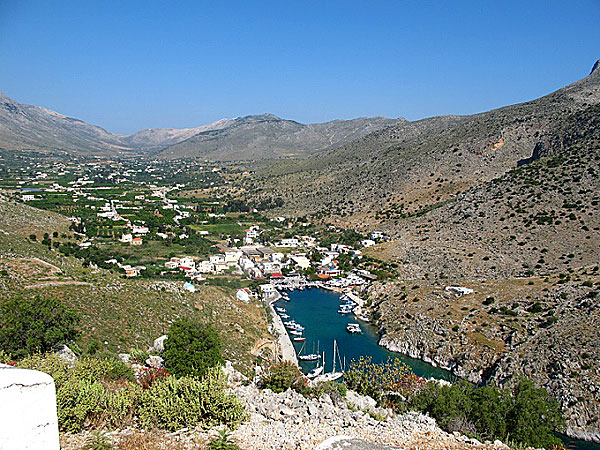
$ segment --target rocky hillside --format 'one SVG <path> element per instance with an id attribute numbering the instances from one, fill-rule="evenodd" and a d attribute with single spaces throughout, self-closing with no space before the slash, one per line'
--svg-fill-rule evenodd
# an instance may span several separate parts
<path id="1" fill-rule="evenodd" d="M 83 156 L 94 156 L 151 155 L 158 154 L 158 158 L 193 158 L 217 160 L 241 160 L 289 157 L 301 157 L 347 143 L 372 132 L 403 121 L 380 117 L 349 120 L 340 120 L 319 124 L 304 124 L 279 118 L 270 114 L 256 115 L 222 120 L 198 127 L 181 129 L 167 128 L 143 130 L 128 136 L 112 134 L 101 128 L 41 107 L 21 104 L 0 93 L 0 149 L 8 150 L 62 152 Z"/>
<path id="2" fill-rule="evenodd" d="M 102 152 L 106 154 L 117 154 L 128 149 L 121 142 L 119 136 L 114 135 L 101 128 L 41 107 L 21 104 L 9 98 L 0 91 L 0 148 L 8 150 L 36 150 L 53 151 L 58 150 L 78 154 L 90 154 L 96 152 Z"/>
<path id="3" fill-rule="evenodd" d="M 226 127 L 220 129 L 201 132 L 186 140 L 168 147 L 158 154 L 158 158 L 193 158 L 217 160 L 249 160 L 269 158 L 297 158 L 336 147 L 383 128 L 404 121 L 380 117 L 370 118 L 361 118 L 344 121 L 340 120 L 319 124 L 303 124 L 289 120 L 284 120 L 270 114 L 250 116 L 236 119 Z"/>
<path id="4" fill-rule="evenodd" d="M 600 67 L 596 64 L 591 74 L 579 81 L 539 99 L 471 116 L 447 116 L 402 123 L 381 130 L 333 150 L 316 155 L 303 161 L 283 162 L 258 172 L 258 181 L 246 185 L 252 199 L 271 195 L 274 191 L 286 201 L 286 210 L 291 214 L 312 213 L 319 217 L 337 218 L 359 227 L 370 228 L 439 206 L 443 202 L 455 199 L 456 195 L 482 183 L 497 178 L 532 156 L 537 144 L 552 139 L 564 117 L 600 102 Z"/>
<path id="5" fill-rule="evenodd" d="M 597 267 L 557 276 L 520 278 L 497 280 L 452 279 L 440 281 L 408 281 L 375 285 L 370 292 L 375 318 L 381 334 L 380 344 L 391 350 L 433 363 L 475 383 L 493 383 L 512 386 L 522 374 L 532 379 L 539 385 L 544 387 L 558 399 L 565 412 L 569 426 L 568 434 L 582 439 L 600 441 L 600 374 L 597 363 L 600 359 L 600 346 L 596 337 L 600 321 L 598 295 L 600 291 L 600 273 Z M 459 297 L 444 289 L 449 285 L 465 285 L 474 289 L 474 293 Z"/>

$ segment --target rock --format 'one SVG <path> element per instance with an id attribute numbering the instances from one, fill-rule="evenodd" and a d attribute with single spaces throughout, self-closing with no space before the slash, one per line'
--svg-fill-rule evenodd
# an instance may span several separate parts
<path id="1" fill-rule="evenodd" d="M 66 345 L 61 345 L 55 349 L 55 353 L 57 354 L 60 359 L 67 363 L 71 367 L 72 367 L 77 359 L 77 357 L 73 351 Z"/>
<path id="2" fill-rule="evenodd" d="M 153 352 L 162 353 L 164 350 L 164 343 L 167 338 L 168 340 L 168 335 L 163 335 L 158 338 L 154 340 L 153 344 L 148 350 L 148 352 Z"/>
<path id="3" fill-rule="evenodd" d="M 368 396 L 364 396 L 357 393 L 349 389 L 346 394 L 346 400 L 348 404 L 357 409 L 364 411 L 372 411 L 377 407 L 377 402 L 372 398 Z"/>
<path id="4" fill-rule="evenodd" d="M 128 353 L 119 353 L 118 356 L 119 359 L 125 363 L 129 363 L 130 361 L 131 355 Z"/>
<path id="5" fill-rule="evenodd" d="M 361 439 L 354 438 L 346 436 L 334 436 L 321 443 L 315 450 L 388 450 L 395 449 L 398 448 L 387 445 Z"/>
<path id="6" fill-rule="evenodd" d="M 246 381 L 248 378 L 234 368 L 231 362 L 227 360 L 224 367 L 223 366 L 223 371 L 227 374 L 229 381 L 232 382 L 238 383 L 239 382 Z"/>
<path id="7" fill-rule="evenodd" d="M 147 366 L 154 368 L 162 368 L 164 365 L 164 360 L 162 357 L 155 355 L 151 355 L 145 362 Z"/>

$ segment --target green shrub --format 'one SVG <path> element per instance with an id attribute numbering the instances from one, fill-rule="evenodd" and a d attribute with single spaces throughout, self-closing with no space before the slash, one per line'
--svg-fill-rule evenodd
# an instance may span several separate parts
<path id="1" fill-rule="evenodd" d="M 449 386 L 442 386 L 437 383 L 428 383 L 427 387 L 409 400 L 409 408 L 427 413 L 434 418 L 441 427 L 449 431 L 458 431 L 488 440 L 499 439 L 506 442 L 509 438 L 515 442 L 531 446 L 548 448 L 560 444 L 560 440 L 554 436 L 553 431 L 562 431 L 565 423 L 561 410 L 555 399 L 549 397 L 545 390 L 535 388 L 532 382 L 522 378 L 512 394 L 509 390 L 498 390 L 495 386 L 476 387 L 466 382 L 462 382 Z"/>
<path id="2" fill-rule="evenodd" d="M 21 358 L 34 353 L 44 353 L 52 350 L 55 346 L 69 342 L 79 334 L 75 329 L 77 318 L 73 311 L 63 306 L 59 300 L 52 298 L 35 297 L 30 299 L 15 298 L 0 304 L 0 348 L 16 358 Z"/>
<path id="3" fill-rule="evenodd" d="M 239 446 L 236 445 L 231 438 L 226 430 L 220 430 L 219 435 L 209 441 L 207 448 L 210 450 L 239 450 Z"/>
<path id="4" fill-rule="evenodd" d="M 208 370 L 203 379 L 188 377 L 177 378 L 173 376 L 168 377 L 159 383 L 155 383 L 148 389 L 143 391 L 139 402 L 138 416 L 142 426 L 150 428 L 156 427 L 163 428 L 173 431 L 186 427 L 193 427 L 199 424 L 205 427 L 209 427 L 222 424 L 237 425 L 245 416 L 244 409 L 235 396 L 227 393 L 225 376 L 220 368 L 213 368 Z"/>
<path id="5" fill-rule="evenodd" d="M 145 362 L 148 358 L 149 356 L 148 352 L 145 351 L 140 349 L 131 349 L 130 352 L 130 360 L 132 363 L 145 364 Z"/>
<path id="6" fill-rule="evenodd" d="M 266 371 L 261 378 L 260 387 L 264 389 L 270 389 L 274 392 L 278 393 L 283 392 L 290 388 L 293 388 L 297 390 L 306 388 L 306 380 L 298 367 L 290 361 L 283 361 L 282 362 L 274 364 L 264 370 Z"/>
<path id="7" fill-rule="evenodd" d="M 209 368 L 217 366 L 223 363 L 223 359 L 221 355 L 222 344 L 217 332 L 212 326 L 203 324 L 196 320 L 184 318 L 176 321 L 171 325 L 163 354 L 165 367 L 175 376 L 190 376 L 201 377 L 207 372 Z"/>
<path id="8" fill-rule="evenodd" d="M 357 360 L 352 360 L 349 369 L 345 374 L 344 378 L 348 387 L 363 395 L 369 395 L 378 401 L 382 401 L 384 396 L 389 393 L 407 395 L 419 389 L 423 384 L 423 380 L 415 375 L 410 367 L 405 364 L 398 358 L 389 358 L 387 362 L 378 364 L 372 362 L 371 357 L 362 357 Z"/>

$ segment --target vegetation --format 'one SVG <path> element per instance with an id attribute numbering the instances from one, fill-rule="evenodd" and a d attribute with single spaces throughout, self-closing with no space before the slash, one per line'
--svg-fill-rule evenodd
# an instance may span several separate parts
<path id="1" fill-rule="evenodd" d="M 266 368 L 265 372 L 261 378 L 261 388 L 266 389 L 270 389 L 274 392 L 278 393 L 283 392 L 290 388 L 299 389 L 306 387 L 306 380 L 297 366 L 289 361 L 281 361 L 283 362 L 276 363 Z"/>
<path id="2" fill-rule="evenodd" d="M 204 324 L 197 320 L 182 318 L 174 322 L 171 326 L 168 334 L 169 338 L 165 342 L 165 348 L 163 355 L 165 366 L 174 376 L 192 376 L 203 377 L 209 369 L 223 363 L 223 359 L 221 355 L 222 345 L 218 333 L 212 326 Z"/>
<path id="3" fill-rule="evenodd" d="M 351 361 L 350 368 L 345 374 L 344 378 L 349 388 L 365 395 L 369 395 L 379 401 L 389 400 L 393 397 L 400 395 L 406 395 L 413 392 L 418 389 L 424 384 L 423 379 L 415 375 L 410 367 L 405 364 L 398 358 L 389 358 L 386 363 L 379 364 L 373 363 L 371 357 L 362 357 L 357 360 Z"/>
<path id="4" fill-rule="evenodd" d="M 0 347 L 15 358 L 21 358 L 33 353 L 50 351 L 57 345 L 64 344 L 74 339 L 78 333 L 76 329 L 77 317 L 71 309 L 65 307 L 59 300 L 52 298 L 36 297 L 32 298 L 15 298 L 0 304 Z"/>
<path id="5" fill-rule="evenodd" d="M 50 375 L 55 379 L 59 427 L 61 431 L 76 432 L 86 429 L 100 429 L 104 427 L 115 427 L 133 426 L 135 417 L 144 428 L 159 428 L 173 431 L 186 427 L 201 425 L 207 427 L 224 424 L 235 427 L 245 416 L 244 409 L 234 395 L 227 393 L 226 377 L 220 368 L 210 368 L 202 378 L 185 376 L 180 378 L 171 375 L 156 377 L 153 382 L 144 389 L 140 383 L 136 382 L 130 367 L 118 360 L 87 357 L 77 360 L 72 368 L 54 354 L 42 355 L 38 354 L 24 359 L 18 363 L 19 367 L 38 370 Z M 0 359 L 6 360 L 7 354 Z"/>
<path id="6" fill-rule="evenodd" d="M 531 381 L 523 378 L 512 392 L 491 386 L 476 387 L 463 381 L 450 386 L 442 386 L 436 383 L 429 383 L 408 402 L 409 407 L 429 414 L 434 417 L 440 426 L 449 431 L 455 431 L 485 439 L 499 439 L 505 442 L 510 440 L 536 447 L 550 448 L 555 445 L 560 445 L 561 441 L 552 432 L 562 431 L 565 421 L 557 401 L 549 396 L 545 390 L 536 388 Z"/>

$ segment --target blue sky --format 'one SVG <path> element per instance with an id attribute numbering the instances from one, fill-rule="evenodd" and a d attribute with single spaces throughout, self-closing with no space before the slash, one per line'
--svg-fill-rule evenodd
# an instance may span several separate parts
<path id="1" fill-rule="evenodd" d="M 442 114 L 469 114 L 539 97 L 587 75 L 594 61 L 600 57 L 600 0 L 538 1 L 351 1 L 187 1 L 72 1 L 0 0 L 0 90 L 19 102 L 40 105 L 120 133 L 130 133 L 144 128 L 198 126 L 221 118 L 268 112 L 305 123 L 363 116 L 405 117 L 411 120 Z"/>

